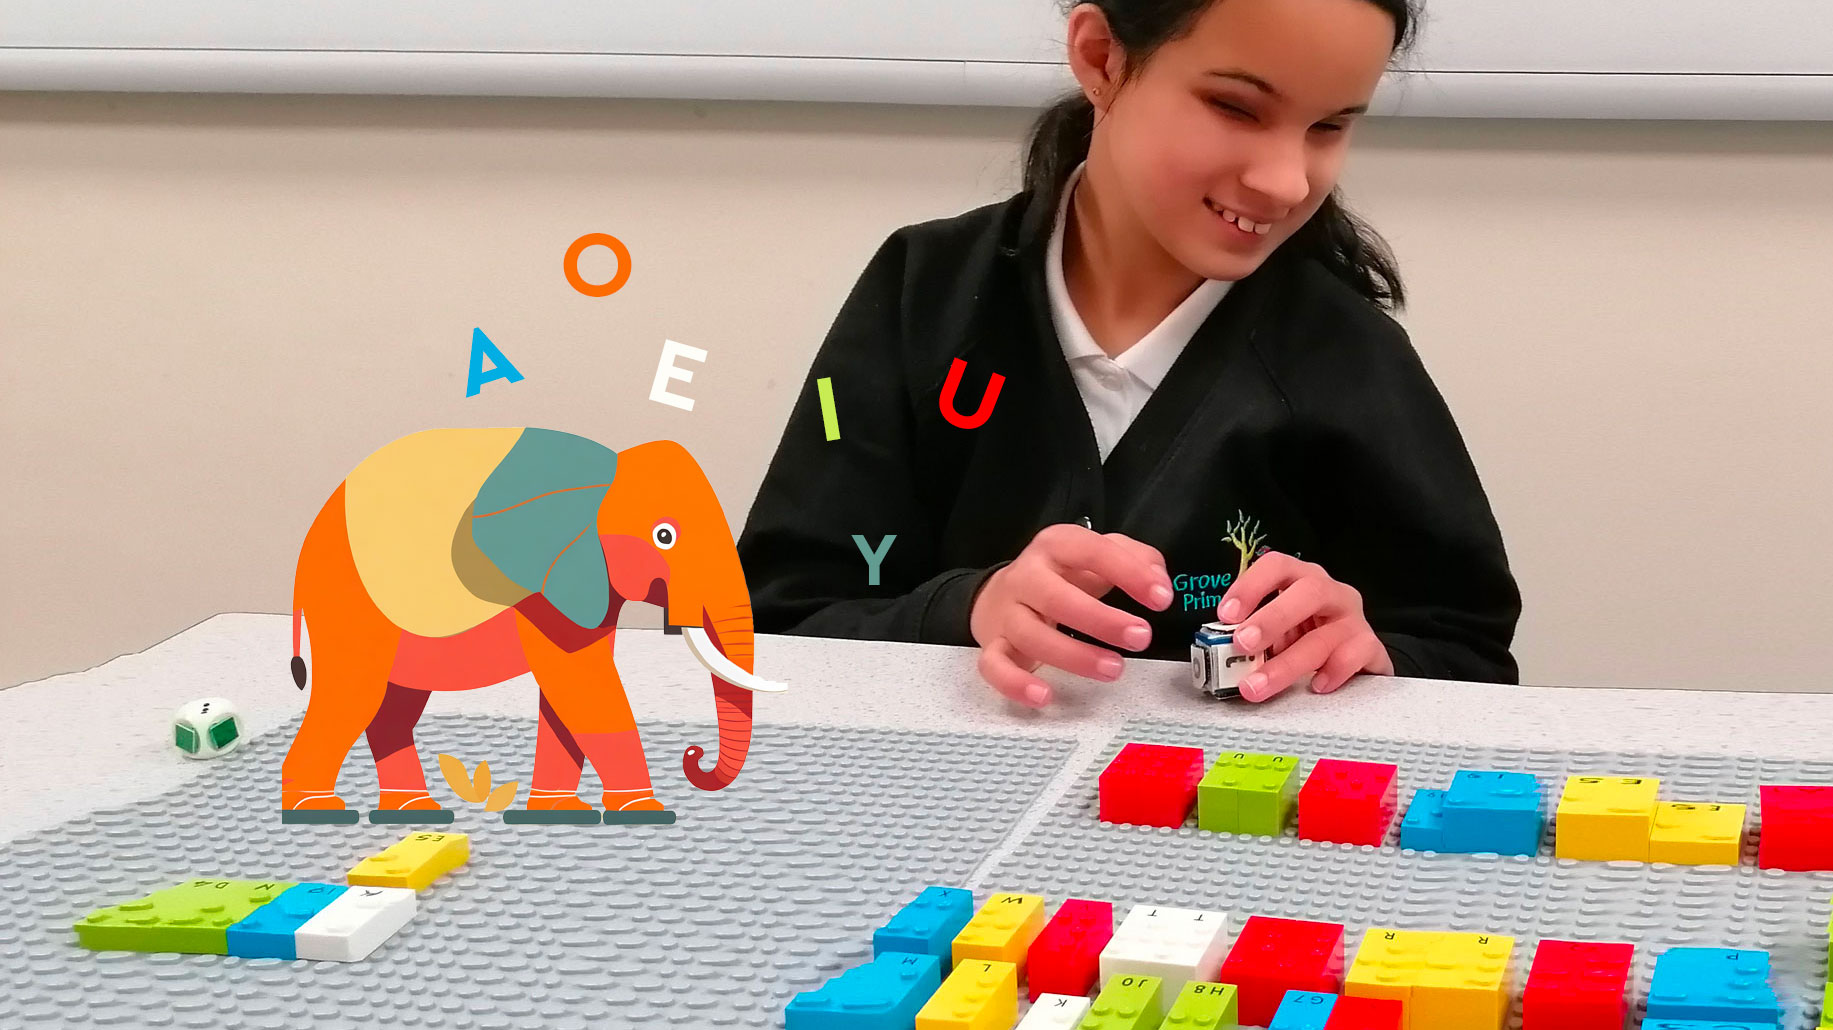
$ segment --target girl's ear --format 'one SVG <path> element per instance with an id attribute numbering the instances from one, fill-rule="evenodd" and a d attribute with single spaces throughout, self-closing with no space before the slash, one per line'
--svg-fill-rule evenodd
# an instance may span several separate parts
<path id="1" fill-rule="evenodd" d="M 598 515 L 616 472 L 616 452 L 584 437 L 543 429 L 526 429 L 478 491 L 472 505 L 471 534 L 481 552 L 519 587 L 542 594 L 567 618 L 583 628 L 595 628 L 603 623 L 609 608 L 609 576 L 597 530 Z"/>

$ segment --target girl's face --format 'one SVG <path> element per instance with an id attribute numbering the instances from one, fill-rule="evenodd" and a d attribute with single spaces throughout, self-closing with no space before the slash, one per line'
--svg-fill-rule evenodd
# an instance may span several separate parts
<path id="1" fill-rule="evenodd" d="M 1091 160 L 1100 160 L 1145 230 L 1181 265 L 1204 278 L 1235 281 L 1248 275 L 1315 213 L 1338 181 L 1352 129 L 1390 61 L 1396 25 L 1386 13 L 1368 0 L 1216 0 L 1201 13 L 1189 34 L 1163 45 L 1117 90 L 1105 87 L 1095 103 L 1104 109 Z"/>

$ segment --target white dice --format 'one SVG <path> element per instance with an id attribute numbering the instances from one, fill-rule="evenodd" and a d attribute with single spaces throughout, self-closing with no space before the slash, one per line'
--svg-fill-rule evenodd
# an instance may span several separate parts
<path id="1" fill-rule="evenodd" d="M 1091 1000 L 1086 997 L 1047 993 L 1042 993 L 1033 1004 L 1015 1030 L 1076 1030 L 1091 1007 Z"/>
<path id="2" fill-rule="evenodd" d="M 350 886 L 346 891 L 309 919 L 295 933 L 296 954 L 299 959 L 358 961 L 363 959 L 412 919 L 417 909 L 417 894 L 409 888 Z"/>
<path id="3" fill-rule="evenodd" d="M 238 747 L 243 737 L 242 722 L 233 704 L 225 698 L 205 698 L 185 704 L 174 713 L 173 742 L 178 751 L 187 757 L 197 759 L 213 758 L 228 753 Z"/>
<path id="4" fill-rule="evenodd" d="M 1161 1008 L 1168 1011 L 1187 981 L 1214 982 L 1219 973 L 1229 947 L 1228 919 L 1225 913 L 1138 904 L 1130 911 L 1100 955 L 1100 980 L 1103 987 L 1115 975 L 1147 975 L 1161 978 Z"/>

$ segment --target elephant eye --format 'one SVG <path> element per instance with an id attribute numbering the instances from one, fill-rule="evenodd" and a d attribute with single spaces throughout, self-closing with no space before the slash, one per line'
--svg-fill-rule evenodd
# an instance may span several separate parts
<path id="1" fill-rule="evenodd" d="M 678 532 L 673 525 L 666 522 L 657 524 L 652 530 L 652 542 L 660 549 L 666 550 L 672 548 L 678 540 Z"/>

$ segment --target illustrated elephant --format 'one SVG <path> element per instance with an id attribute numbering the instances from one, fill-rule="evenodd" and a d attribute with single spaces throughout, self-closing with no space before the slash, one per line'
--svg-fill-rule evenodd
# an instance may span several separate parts
<path id="1" fill-rule="evenodd" d="M 473 689 L 531 672 L 541 695 L 528 810 L 594 810 L 577 792 L 585 758 L 600 777 L 606 813 L 667 812 L 654 793 L 640 738 L 613 655 L 621 604 L 634 599 L 663 606 L 667 625 L 711 674 L 719 728 L 716 764 L 703 771 L 700 746 L 687 748 L 682 767 L 690 783 L 714 791 L 732 783 L 745 762 L 752 731 L 751 691 L 786 688 L 754 676 L 753 629 L 748 589 L 731 532 L 715 493 L 690 453 L 673 441 L 654 441 L 616 452 L 581 436 L 539 428 L 444 428 L 406 435 L 369 455 L 340 484 L 317 515 L 302 545 L 295 577 L 292 676 L 303 690 L 307 676 L 300 650 L 301 618 L 311 630 L 313 681 L 307 709 L 282 769 L 281 806 L 287 821 L 354 821 L 334 789 L 345 756 L 364 733 L 377 769 L 381 811 L 444 811 L 429 795 L 413 734 L 430 692 Z"/>

